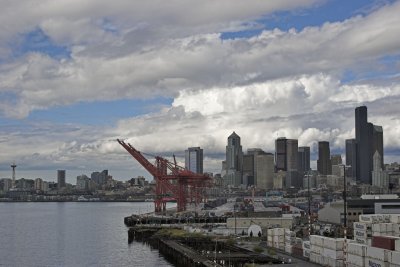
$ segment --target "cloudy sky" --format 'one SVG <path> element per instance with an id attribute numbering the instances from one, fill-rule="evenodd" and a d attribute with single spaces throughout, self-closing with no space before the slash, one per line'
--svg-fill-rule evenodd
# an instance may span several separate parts
<path id="1" fill-rule="evenodd" d="M 354 0 L 217 0 L 148 0 L 144 1 L 120 0 L 36 0 L 12 1 L 0 0 L 0 139 L 0 177 L 11 177 L 10 163 L 17 162 L 17 177 L 55 179 L 57 169 L 67 169 L 67 182 L 75 183 L 76 175 L 106 169 L 118 179 L 126 180 L 139 174 L 151 178 L 116 142 L 116 138 L 123 138 L 141 151 L 167 156 L 177 155 L 180 163 L 185 149 L 190 146 L 202 146 L 205 156 L 204 169 L 219 173 L 228 135 L 234 130 L 241 136 L 243 148 L 259 147 L 270 152 L 274 152 L 274 140 L 280 136 L 299 139 L 299 145 L 311 146 L 315 154 L 317 141 L 328 140 L 334 153 L 343 153 L 345 139 L 354 137 L 354 107 L 367 104 L 370 122 L 384 127 L 385 162 L 400 161 L 400 1 Z"/>

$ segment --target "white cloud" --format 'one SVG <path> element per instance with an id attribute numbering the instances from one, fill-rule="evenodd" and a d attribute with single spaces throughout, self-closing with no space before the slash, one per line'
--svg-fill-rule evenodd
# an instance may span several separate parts
<path id="1" fill-rule="evenodd" d="M 173 105 L 158 112 L 121 120 L 114 126 L 101 130 L 91 126 L 34 125 L 24 129 L 0 129 L 0 142 L 3 153 L 0 162 L 8 162 L 10 154 L 34 168 L 40 165 L 67 166 L 93 170 L 100 165 L 110 165 L 131 170 L 139 168 L 113 139 L 120 137 L 125 138 L 139 149 L 155 154 L 162 153 L 169 154 L 182 152 L 188 146 L 201 146 L 209 156 L 206 163 L 212 172 L 220 171 L 220 155 L 224 153 L 227 136 L 234 130 L 241 136 L 244 148 L 257 147 L 273 152 L 275 137 L 299 138 L 299 145 L 311 145 L 320 140 L 329 140 L 333 150 L 342 151 L 345 139 L 354 136 L 354 107 L 366 103 L 370 109 L 370 122 L 384 126 L 385 147 L 394 152 L 400 148 L 398 122 L 400 89 L 397 83 L 380 84 L 367 81 L 342 84 L 340 78 L 343 71 L 373 71 L 380 68 L 379 58 L 400 54 L 400 40 L 397 36 L 400 29 L 400 2 L 377 9 L 365 17 L 357 16 L 341 22 L 327 23 L 318 27 L 307 27 L 300 31 L 265 30 L 260 35 L 247 39 L 221 40 L 219 32 L 260 26 L 254 20 L 266 14 L 279 10 L 289 10 L 318 4 L 313 0 L 289 1 L 207 1 L 105 1 L 67 1 L 17 1 L 7 4 L 0 12 L 0 24 L 8 30 L 0 31 L 0 57 L 9 59 L 0 63 L 0 94 L 11 94 L 10 99 L 0 99 L 0 110 L 7 117 L 24 118 L 34 110 L 75 103 L 79 101 L 92 101 L 162 96 L 173 98 Z M 56 59 L 42 53 L 30 53 L 14 59 L 10 58 L 9 41 L 20 41 L 21 35 L 39 28 L 57 44 L 67 46 L 71 51 L 71 58 Z"/>
<path id="2" fill-rule="evenodd" d="M 189 4 L 176 1 L 168 4 L 156 2 L 165 8 L 162 13 L 149 4 L 123 2 L 111 5 L 107 2 L 96 3 L 88 1 L 83 5 L 71 2 L 44 3 L 33 9 L 30 15 L 16 26 L 39 27 L 56 42 L 70 46 L 72 54 L 70 59 L 62 60 L 53 59 L 43 54 L 29 54 L 1 67 L 0 78 L 0 91 L 14 92 L 18 99 L 16 106 L 1 105 L 3 112 L 10 116 L 24 117 L 33 109 L 44 109 L 56 105 L 66 105 L 79 101 L 89 101 L 160 96 L 174 97 L 183 90 L 193 91 L 240 86 L 244 84 L 262 83 L 274 79 L 321 72 L 339 72 L 344 68 L 362 68 L 367 64 L 371 65 L 382 56 L 400 53 L 400 39 L 395 37 L 399 31 L 400 19 L 397 15 L 400 10 L 400 2 L 385 6 L 365 17 L 355 17 L 342 22 L 326 23 L 320 27 L 308 27 L 299 32 L 295 31 L 266 30 L 260 35 L 249 39 L 221 40 L 218 33 L 234 21 L 251 20 L 269 12 L 314 4 L 315 1 L 301 1 L 294 4 L 289 1 L 248 3 L 244 6 L 238 2 L 219 12 L 224 3 L 204 2 L 200 7 L 196 1 L 187 12 L 177 12 Z M 269 100 L 278 99 L 283 93 L 290 93 L 295 99 L 302 90 L 294 85 L 283 92 L 273 89 Z M 24 5 L 15 3 L 5 14 L 3 21 L 7 26 L 19 16 L 10 17 L 9 11 L 22 12 Z M 323 99 L 327 93 L 309 85 L 309 97 Z M 121 31 L 109 32 L 103 25 L 107 16 Z M 196 27 L 188 27 L 187 23 L 192 22 Z M 193 5 L 200 9 L 193 13 Z M 128 18 L 127 10 L 134 10 Z M 118 18 L 112 14 L 122 14 Z M 186 27 L 184 31 L 180 31 L 180 27 Z M 174 30 L 180 34 L 170 34 Z"/>

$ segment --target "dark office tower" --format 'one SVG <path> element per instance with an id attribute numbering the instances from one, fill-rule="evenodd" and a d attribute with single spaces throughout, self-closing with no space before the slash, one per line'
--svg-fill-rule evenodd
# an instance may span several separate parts
<path id="1" fill-rule="evenodd" d="M 195 173 L 197 173 L 202 174 L 203 172 L 203 151 L 204 150 L 199 147 L 191 147 L 186 150 L 185 151 L 185 168 Z"/>
<path id="2" fill-rule="evenodd" d="M 357 143 L 355 139 L 347 139 L 346 142 L 346 164 L 347 166 L 351 166 L 350 169 L 350 173 L 349 173 L 345 176 L 349 176 L 355 178 L 357 177 L 357 169 L 356 165 L 357 159 Z"/>
<path id="3" fill-rule="evenodd" d="M 235 186 L 239 186 L 242 182 L 242 173 L 243 155 L 241 143 L 240 138 L 234 131 L 228 138 L 228 143 L 226 147 L 226 175 L 225 184 Z"/>
<path id="4" fill-rule="evenodd" d="M 298 172 L 302 175 L 303 175 L 310 170 L 310 147 L 303 146 L 305 147 L 299 147 L 298 150 Z"/>
<path id="5" fill-rule="evenodd" d="M 257 164 L 256 156 L 265 154 L 265 153 L 262 149 L 258 148 L 251 148 L 247 150 L 247 155 L 243 155 L 243 184 L 246 185 L 256 185 L 257 177 L 256 162 Z"/>
<path id="6" fill-rule="evenodd" d="M 243 155 L 240 137 L 234 132 L 228 137 L 228 144 L 226 147 L 226 160 L 227 168 L 228 170 L 232 170 L 241 171 L 242 169 L 242 159 Z"/>
<path id="7" fill-rule="evenodd" d="M 286 147 L 287 139 L 284 137 L 279 137 L 275 142 L 275 162 L 276 170 L 279 171 L 279 170 L 286 171 L 287 169 L 287 145 Z"/>
<path id="8" fill-rule="evenodd" d="M 317 168 L 319 173 L 323 175 L 330 175 L 332 172 L 332 166 L 330 158 L 330 151 L 329 142 L 325 141 L 321 141 L 319 142 L 318 143 L 318 152 L 319 156 L 317 162 Z"/>
<path id="9" fill-rule="evenodd" d="M 372 159 L 370 146 L 371 148 L 370 138 L 372 137 L 373 127 L 367 123 L 367 106 L 362 106 L 355 109 L 355 128 L 357 147 L 356 175 L 357 174 L 356 180 L 367 184 L 371 184 Z"/>
<path id="10" fill-rule="evenodd" d="M 243 184 L 248 186 L 250 185 L 254 185 L 254 165 L 255 167 L 254 160 L 254 156 L 253 154 L 249 154 L 247 155 L 243 155 Z"/>
<path id="11" fill-rule="evenodd" d="M 303 181 L 302 177 L 299 177 L 298 172 L 298 140 L 296 139 L 286 139 L 286 167 L 285 171 L 287 172 L 286 175 L 286 187 L 293 187 L 298 188 L 302 187 L 302 183 Z"/>
<path id="12" fill-rule="evenodd" d="M 58 189 L 65 188 L 66 186 L 66 171 L 64 170 L 58 170 L 57 173 L 57 187 Z"/>
<path id="13" fill-rule="evenodd" d="M 379 154 L 381 163 L 381 168 L 384 169 L 384 156 L 383 151 L 383 130 L 381 126 L 373 125 L 372 138 L 372 150 L 371 157 L 373 158 L 375 154 L 376 150 Z"/>

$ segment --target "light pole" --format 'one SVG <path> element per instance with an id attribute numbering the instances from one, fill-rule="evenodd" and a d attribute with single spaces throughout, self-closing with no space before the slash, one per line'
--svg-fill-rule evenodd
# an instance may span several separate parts
<path id="1" fill-rule="evenodd" d="M 310 171 L 309 169 L 307 173 L 308 183 L 308 215 L 309 231 L 309 235 L 311 235 L 311 203 L 310 186 Z"/>
<path id="2" fill-rule="evenodd" d="M 237 228 L 236 213 L 236 202 L 234 205 L 234 222 L 235 230 L 234 228 L 235 234 L 235 238 L 237 234 Z"/>
<path id="3" fill-rule="evenodd" d="M 344 190 L 343 194 L 344 208 L 344 261 L 346 267 L 347 265 L 346 259 L 347 257 L 346 253 L 347 249 L 347 191 L 346 172 L 346 165 L 343 165 L 344 183 Z"/>
<path id="4" fill-rule="evenodd" d="M 344 203 L 344 232 L 345 238 L 347 235 L 347 190 L 346 173 L 346 165 L 343 165 L 344 183 L 343 199 Z"/>

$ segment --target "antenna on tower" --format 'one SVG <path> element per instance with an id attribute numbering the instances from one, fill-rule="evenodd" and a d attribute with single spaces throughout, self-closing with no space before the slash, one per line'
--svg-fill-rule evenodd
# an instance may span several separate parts
<path id="1" fill-rule="evenodd" d="M 11 166 L 12 170 L 12 188 L 15 188 L 15 175 L 16 177 L 15 173 L 15 170 L 17 166 L 15 163 L 15 161 L 14 161 Z"/>

